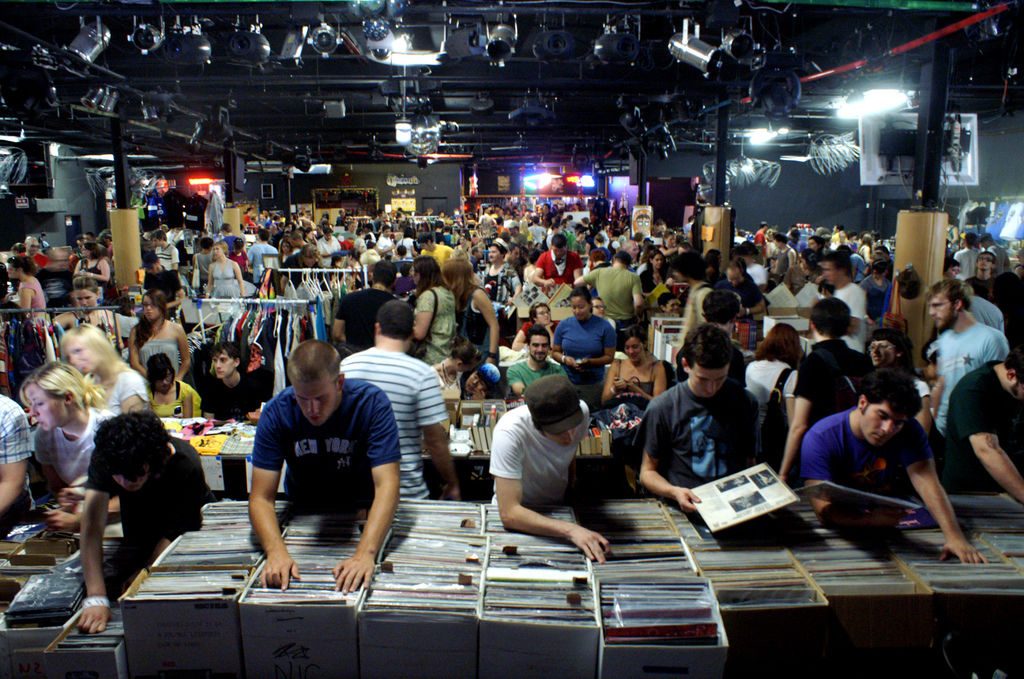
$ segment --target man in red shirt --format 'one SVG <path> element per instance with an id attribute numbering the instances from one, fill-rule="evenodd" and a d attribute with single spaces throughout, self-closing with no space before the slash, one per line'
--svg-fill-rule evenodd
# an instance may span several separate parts
<path id="1" fill-rule="evenodd" d="M 576 279 L 582 276 L 583 263 L 580 257 L 576 252 L 568 251 L 566 236 L 562 233 L 557 233 L 552 236 L 550 248 L 541 255 L 536 264 L 537 269 L 532 281 L 546 291 L 558 285 L 564 284 L 572 286 Z"/>

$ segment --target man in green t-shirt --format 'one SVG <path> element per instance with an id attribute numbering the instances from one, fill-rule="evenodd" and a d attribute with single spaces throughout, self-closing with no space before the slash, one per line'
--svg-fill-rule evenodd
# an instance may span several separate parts
<path id="1" fill-rule="evenodd" d="M 550 345 L 551 339 L 546 328 L 535 325 L 530 328 L 527 335 L 528 355 L 527 361 L 515 364 L 508 369 L 507 380 L 511 389 L 515 395 L 521 396 L 529 385 L 542 377 L 550 375 L 565 375 L 562 367 L 549 361 Z"/>
<path id="2" fill-rule="evenodd" d="M 1024 460 L 1024 348 L 1022 344 L 1012 350 L 1003 362 L 990 361 L 961 378 L 950 396 L 947 421 L 946 458 L 942 476 L 943 485 L 950 493 L 1006 491 L 1019 502 L 1024 503 L 1024 478 L 1020 472 Z"/>
<path id="3" fill-rule="evenodd" d="M 623 250 L 618 250 L 613 257 L 612 266 L 594 269 L 575 281 L 575 286 L 586 284 L 596 289 L 606 304 L 606 316 L 617 322 L 617 330 L 630 325 L 644 312 L 646 301 L 643 295 L 640 277 L 629 269 L 632 262 L 630 254 Z"/>

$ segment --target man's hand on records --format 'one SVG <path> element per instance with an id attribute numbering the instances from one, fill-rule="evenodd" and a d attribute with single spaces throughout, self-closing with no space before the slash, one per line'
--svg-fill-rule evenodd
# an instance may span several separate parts
<path id="1" fill-rule="evenodd" d="M 78 629 L 83 632 L 89 634 L 99 633 L 105 631 L 107 624 L 111 617 L 111 612 L 108 601 L 105 606 L 101 600 L 106 601 L 106 597 L 88 597 L 83 603 L 83 609 L 78 621 Z M 97 601 L 89 601 L 93 599 Z"/>
<path id="2" fill-rule="evenodd" d="M 959 558 L 961 562 L 974 564 L 983 563 L 987 563 L 987 559 L 974 547 L 964 539 L 950 540 L 944 545 L 940 556 L 940 560 L 945 560 L 954 555 Z"/>
<path id="3" fill-rule="evenodd" d="M 692 512 L 696 511 L 696 504 L 701 502 L 700 498 L 689 488 L 675 487 L 674 498 L 682 510 L 688 512 Z"/>
<path id="4" fill-rule="evenodd" d="M 301 580 L 297 563 L 291 557 L 284 548 L 268 553 L 266 563 L 262 572 L 261 579 L 262 586 L 269 588 L 280 587 L 281 591 L 287 590 L 291 578 Z"/>
<path id="5" fill-rule="evenodd" d="M 606 562 L 605 555 L 610 552 L 610 545 L 606 538 L 598 533 L 589 530 L 581 526 L 573 526 L 569 534 L 570 539 L 576 546 L 580 548 L 588 559 L 602 563 Z"/>
<path id="6" fill-rule="evenodd" d="M 346 594 L 354 591 L 363 586 L 369 586 L 375 568 L 374 557 L 357 553 L 353 556 L 338 563 L 332 571 L 336 580 L 336 589 Z"/>

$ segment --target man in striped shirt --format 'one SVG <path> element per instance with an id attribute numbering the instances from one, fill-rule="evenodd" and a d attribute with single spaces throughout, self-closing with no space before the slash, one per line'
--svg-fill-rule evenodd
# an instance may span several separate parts
<path id="1" fill-rule="evenodd" d="M 450 453 L 445 425 L 447 414 L 436 373 L 431 367 L 407 354 L 413 335 L 414 312 L 408 304 L 398 299 L 381 305 L 376 317 L 374 347 L 347 357 L 341 362 L 341 371 L 346 377 L 364 380 L 373 384 L 385 392 L 392 405 L 399 432 L 401 457 L 400 468 L 400 495 L 402 499 L 422 499 L 430 497 L 423 476 L 422 449 L 426 448 L 443 481 L 442 499 L 459 500 L 460 494 L 459 485 Z"/>
<path id="2" fill-rule="evenodd" d="M 31 507 L 31 500 L 27 487 L 27 479 L 28 459 L 32 457 L 33 445 L 28 420 L 22 407 L 6 396 L 0 395 L 0 540 L 4 537 L 17 522 Z"/>

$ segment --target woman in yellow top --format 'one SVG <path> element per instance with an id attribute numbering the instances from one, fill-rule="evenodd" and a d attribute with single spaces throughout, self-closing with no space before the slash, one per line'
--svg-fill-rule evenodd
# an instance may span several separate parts
<path id="1" fill-rule="evenodd" d="M 166 354 L 159 353 L 151 356 L 147 362 L 147 375 L 149 399 L 154 413 L 160 417 L 188 418 L 197 417 L 201 414 L 201 398 L 196 390 L 188 383 L 175 379 L 175 373 L 172 363 Z"/>

